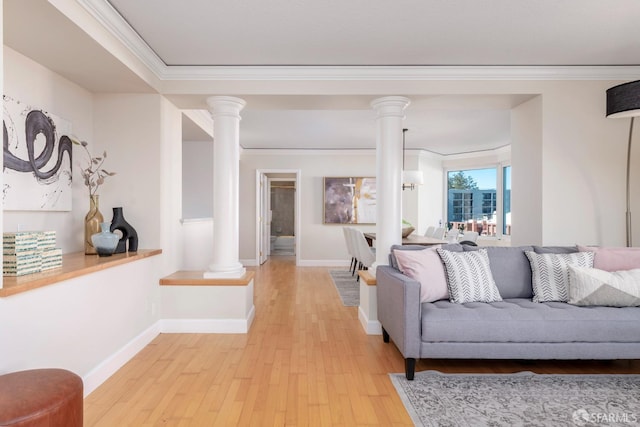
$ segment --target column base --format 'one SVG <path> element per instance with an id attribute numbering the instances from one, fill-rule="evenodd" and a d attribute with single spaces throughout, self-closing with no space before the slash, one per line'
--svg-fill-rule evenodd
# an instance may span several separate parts
<path id="1" fill-rule="evenodd" d="M 208 271 L 204 272 L 203 278 L 207 279 L 226 278 L 241 278 L 246 274 L 246 270 L 242 264 L 237 263 L 229 266 L 210 265 Z"/>

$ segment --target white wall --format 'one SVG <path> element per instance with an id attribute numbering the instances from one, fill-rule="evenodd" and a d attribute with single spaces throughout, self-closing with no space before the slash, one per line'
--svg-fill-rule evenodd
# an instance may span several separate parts
<path id="1" fill-rule="evenodd" d="M 516 246 L 538 244 L 542 244 L 542 182 L 541 178 L 542 168 L 542 100 L 539 96 L 514 108 L 511 115 L 511 127 L 512 185 L 511 199 L 512 219 L 512 226 L 511 245 Z"/>
<path id="2" fill-rule="evenodd" d="M 258 150 L 243 150 L 240 162 L 240 259 L 255 259 L 256 237 L 256 195 L 255 180 L 256 169 L 301 169 L 301 184 L 299 188 L 301 200 L 300 225 L 301 229 L 300 238 L 299 258 L 301 264 L 312 264 L 316 262 L 327 264 L 343 262 L 349 258 L 344 241 L 344 236 L 340 225 L 323 225 L 323 177 L 332 176 L 376 176 L 375 155 L 373 151 L 342 152 L 324 151 L 308 151 L 282 152 Z M 375 231 L 375 225 L 358 225 L 364 231 Z"/>
<path id="3" fill-rule="evenodd" d="M 625 246 L 624 218 L 626 145 L 628 138 L 628 121 L 605 118 L 605 90 L 618 82 L 604 81 L 576 82 L 549 82 L 542 98 L 542 241 L 546 244 L 590 244 L 614 246 Z"/>
<path id="4" fill-rule="evenodd" d="M 443 157 L 434 153 L 423 152 L 420 156 L 420 168 L 423 172 L 424 184 L 419 187 L 419 214 L 417 232 L 422 236 L 429 226 L 438 226 L 441 220 L 444 224 L 444 176 L 442 168 Z"/>
<path id="5" fill-rule="evenodd" d="M 161 99 L 160 95 L 136 94 L 96 94 L 94 105 L 95 118 L 94 135 L 97 146 L 106 150 L 108 155 L 109 169 L 118 173 L 107 180 L 101 193 L 100 207 L 106 221 L 112 220 L 112 207 L 123 207 L 124 218 L 137 230 L 140 248 L 156 248 L 161 246 L 160 226 L 161 216 L 161 152 L 162 129 L 161 124 Z"/>
<path id="6" fill-rule="evenodd" d="M 91 94 L 21 55 L 5 47 L 3 56 L 5 73 L 4 87 L 7 94 L 52 112 L 72 122 L 76 137 L 89 141 L 92 153 L 108 152 L 105 169 L 117 172 L 117 176 L 109 177 L 101 188 L 101 208 L 106 220 L 112 219 L 111 207 L 123 205 L 125 218 L 136 228 L 140 237 L 140 248 L 163 248 L 163 254 L 0 299 L 0 373 L 38 367 L 57 367 L 69 369 L 84 377 L 86 391 L 90 391 L 156 335 L 159 316 L 159 278 L 178 269 L 182 257 L 180 215 L 181 169 L 181 112 L 160 95 L 115 94 Z M 74 167 L 73 207 L 71 212 L 3 212 L 5 231 L 21 223 L 25 228 L 57 230 L 59 245 L 65 253 L 83 250 L 83 225 L 88 206 L 87 191 Z"/>
<path id="7" fill-rule="evenodd" d="M 77 137 L 90 143 L 92 149 L 96 148 L 93 139 L 93 109 L 91 93 L 72 83 L 4 45 L 4 93 L 35 108 L 43 109 L 69 121 L 73 127 L 73 132 Z M 16 231 L 19 225 L 23 230 L 57 230 L 57 244 L 65 253 L 83 250 L 84 216 L 89 209 L 88 191 L 82 183 L 79 171 L 79 158 L 83 153 L 74 145 L 73 152 L 73 183 L 72 212 L 5 211 L 3 217 L 3 231 Z"/>
<path id="8" fill-rule="evenodd" d="M 165 98 L 161 98 L 160 105 L 160 160 L 158 170 L 159 178 L 158 182 L 160 197 L 159 201 L 160 239 L 157 246 L 163 249 L 164 263 L 160 273 L 163 277 L 181 269 L 183 254 L 183 232 L 181 220 L 182 216 L 181 202 L 182 198 L 182 116 L 181 111 Z"/>
<path id="9" fill-rule="evenodd" d="M 213 141 L 184 141 L 182 147 L 183 163 L 183 181 L 182 218 L 186 219 L 203 218 L 211 218 L 213 214 Z"/>
<path id="10" fill-rule="evenodd" d="M 418 231 L 420 230 L 421 214 L 420 210 L 421 204 L 421 196 L 424 194 L 420 191 L 422 186 L 418 186 L 413 190 L 407 189 L 402 191 L 401 197 L 402 203 L 402 219 L 409 222 Z M 403 153 L 404 161 L 404 170 L 419 170 L 421 166 L 420 156 L 420 152 L 415 150 L 407 150 Z"/>

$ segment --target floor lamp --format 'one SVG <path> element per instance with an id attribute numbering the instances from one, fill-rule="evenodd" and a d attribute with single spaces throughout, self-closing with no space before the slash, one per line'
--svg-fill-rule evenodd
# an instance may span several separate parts
<path id="1" fill-rule="evenodd" d="M 630 173 L 631 151 L 634 121 L 635 116 L 640 116 L 640 79 L 609 88 L 606 92 L 607 98 L 607 107 L 606 116 L 609 118 L 631 118 L 627 151 L 626 182 L 626 241 L 627 247 L 632 247 L 631 220 L 630 197 Z"/>

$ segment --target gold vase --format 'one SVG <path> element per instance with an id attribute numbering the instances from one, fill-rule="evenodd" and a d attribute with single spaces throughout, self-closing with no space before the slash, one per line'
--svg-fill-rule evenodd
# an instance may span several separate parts
<path id="1" fill-rule="evenodd" d="M 104 220 L 103 216 L 99 210 L 99 195 L 90 195 L 90 207 L 89 211 L 85 217 L 85 227 L 84 238 L 85 254 L 89 255 L 93 254 L 97 254 L 97 251 L 93 245 L 91 238 L 92 235 L 100 232 L 101 228 L 100 224 L 105 221 Z"/>

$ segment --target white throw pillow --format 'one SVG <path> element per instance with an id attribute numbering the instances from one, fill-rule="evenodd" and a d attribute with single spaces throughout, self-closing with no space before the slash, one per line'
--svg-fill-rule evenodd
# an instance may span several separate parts
<path id="1" fill-rule="evenodd" d="M 593 264 L 594 253 L 590 252 L 562 253 L 555 254 L 551 253 L 538 254 L 532 251 L 526 251 L 525 253 L 529 260 L 532 272 L 533 302 L 544 302 L 551 301 L 568 302 L 568 294 L 567 290 L 569 279 L 568 266 L 572 265 L 591 268 Z"/>
<path id="2" fill-rule="evenodd" d="M 489 260 L 486 249 L 480 249 L 476 251 L 464 252 L 454 252 L 441 249 L 436 250 L 444 262 L 445 266 L 450 297 L 450 301 L 456 303 L 481 302 L 487 302 L 502 301 L 491 272 Z"/>
<path id="3" fill-rule="evenodd" d="M 594 305 L 619 307 L 632 306 L 640 306 L 640 269 L 625 270 L 614 272 L 593 268 L 578 267 L 569 265 L 569 271 L 568 302 L 580 306 L 590 306 Z"/>

